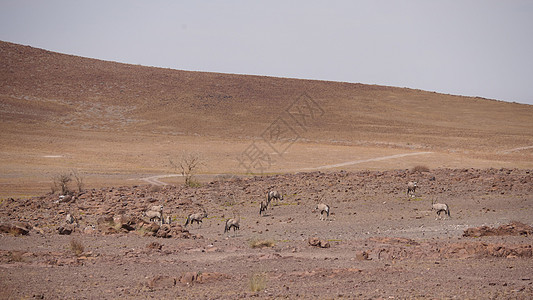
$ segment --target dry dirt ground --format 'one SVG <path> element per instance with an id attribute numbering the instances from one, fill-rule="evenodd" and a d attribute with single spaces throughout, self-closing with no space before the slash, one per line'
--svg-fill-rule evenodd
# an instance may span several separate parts
<path id="1" fill-rule="evenodd" d="M 532 234 L 533 170 L 513 169 L 441 169 L 420 172 L 411 170 L 310 172 L 281 175 L 250 177 L 221 176 L 196 188 L 168 185 L 162 187 L 146 185 L 85 190 L 69 201 L 54 195 L 21 199 L 6 199 L 1 203 L 0 224 L 6 225 L 24 222 L 29 229 L 29 235 L 18 235 L 15 226 L 0 235 L 0 299 L 38 298 L 51 299 L 69 298 L 108 299 L 153 298 L 166 299 L 306 298 L 332 299 L 343 298 L 424 298 L 531 299 L 533 295 L 533 238 Z M 171 237 L 163 238 L 150 236 L 147 224 L 140 222 L 144 208 L 163 203 L 165 214 L 172 217 Z M 259 216 L 259 204 L 269 189 L 278 189 L 285 198 L 263 216 Z M 432 200 L 448 203 L 452 217 L 436 219 L 436 213 L 430 210 Z M 183 228 L 187 214 L 207 209 L 208 215 L 201 226 L 196 224 Z M 77 225 L 71 235 L 59 235 L 58 227 L 64 226 L 66 213 L 75 216 Z M 332 214 L 323 222 L 313 210 L 318 201 L 330 204 Z M 224 233 L 224 219 L 240 215 L 240 231 Z M 414 198 L 406 197 L 406 183 L 411 180 L 419 181 L 419 187 Z M 311 246 L 309 242 L 315 236 L 324 247 Z M 464 237 L 466 229 L 487 226 Z M 494 236 L 478 236 L 500 226 Z"/>
<path id="2" fill-rule="evenodd" d="M 291 173 L 357 161 L 357 164 L 341 165 L 344 170 L 354 171 L 363 169 L 378 170 L 403 169 L 423 164 L 431 168 L 533 168 L 533 106 L 479 98 L 448 95 L 413 89 L 351 83 L 184 71 L 123 64 L 67 55 L 0 41 L 0 199 L 40 195 L 50 190 L 52 176 L 76 170 L 84 175 L 86 188 L 143 184 L 140 178 L 175 173 L 169 165 L 169 159 L 177 159 L 181 153 L 198 152 L 206 161 L 205 167 L 199 172 L 207 174 L 244 174 L 248 171 L 236 162 L 254 143 L 272 157 L 271 165 L 263 171 L 267 174 Z M 364 160 L 429 151 L 429 154 L 374 161 Z M 261 170 L 253 169 L 258 175 Z"/>
<path id="3" fill-rule="evenodd" d="M 385 86 L 173 70 L 115 63 L 61 54 L 0 41 L 0 276 L 0 298 L 165 298 L 213 298 L 233 299 L 241 297 L 285 298 L 532 298 L 531 226 L 533 149 L 533 106 L 529 105 Z M 198 172 L 199 188 L 186 188 L 169 163 L 185 153 L 199 153 L 205 164 Z M 63 199 L 51 194 L 52 177 L 76 171 L 84 178 L 83 192 Z M 141 218 L 146 207 L 162 203 L 174 222 L 161 228 Z M 269 156 L 268 168 L 248 170 L 237 162 L 256 144 L 262 157 Z M 284 200 L 260 217 L 259 203 L 271 188 L 284 193 Z M 435 212 L 430 210 L 432 199 L 450 204 L 452 218 L 435 220 Z M 187 215 L 205 208 L 209 215 L 202 224 L 183 227 Z M 240 231 L 223 234 L 224 219 L 236 215 L 241 217 Z M 330 204 L 332 214 L 323 222 L 313 208 L 318 200 Z M 405 194 L 408 180 L 419 180 L 416 198 L 409 199 Z M 411 172 L 417 164 L 431 168 L 428 172 Z M 76 226 L 64 224 L 68 213 L 76 218 Z M 485 225 L 471 236 L 463 237 L 465 230 Z M 497 227 L 496 235 L 475 237 Z M 239 176 L 250 172 L 266 176 Z"/>

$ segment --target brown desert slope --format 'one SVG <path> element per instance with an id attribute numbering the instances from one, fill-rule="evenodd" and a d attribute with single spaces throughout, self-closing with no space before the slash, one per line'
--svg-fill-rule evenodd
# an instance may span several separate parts
<path id="1" fill-rule="evenodd" d="M 149 175 L 174 173 L 168 164 L 169 159 L 185 152 L 199 152 L 207 162 L 201 173 L 246 173 L 247 169 L 237 163 L 237 159 L 254 141 L 275 156 L 262 172 L 273 173 L 332 167 L 375 169 L 408 168 L 420 163 L 433 167 L 533 167 L 533 106 L 478 98 L 448 95 L 412 89 L 360 84 L 184 71 L 124 64 L 72 56 L 0 41 L 0 167 L 0 186 L 4 197 L 10 193 L 20 195 L 48 189 L 50 176 L 73 168 L 85 173 L 89 185 L 103 185 Z M 414 154 L 408 157 L 393 157 L 407 153 Z M 417 157 L 417 152 L 428 152 Z"/>

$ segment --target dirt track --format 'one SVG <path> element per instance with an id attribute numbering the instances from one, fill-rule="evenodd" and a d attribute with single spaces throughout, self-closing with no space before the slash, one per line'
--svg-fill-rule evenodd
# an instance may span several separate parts
<path id="1" fill-rule="evenodd" d="M 404 170 L 379 172 L 316 172 L 211 182 L 198 188 L 140 186 L 89 190 L 69 203 L 55 203 L 57 196 L 3 201 L 0 219 L 3 224 L 25 221 L 39 228 L 31 230 L 28 236 L 16 236 L 6 233 L 0 237 L 0 266 L 1 298 L 180 298 L 231 299 L 243 297 L 286 298 L 395 298 L 418 297 L 441 298 L 531 298 L 533 294 L 532 235 L 504 235 L 484 237 L 462 237 L 465 229 L 485 225 L 495 227 L 517 221 L 532 225 L 531 210 L 533 206 L 533 171 L 499 169 L 437 169 L 423 174 Z M 174 220 L 173 228 L 181 230 L 187 214 L 206 208 L 210 214 L 201 227 L 195 224 L 181 233 L 191 238 L 160 238 L 143 236 L 140 229 L 113 234 L 98 223 L 100 217 L 124 214 L 141 216 L 142 209 L 161 202 Z M 286 198 L 265 216 L 258 216 L 258 203 L 271 187 L 282 191 Z M 435 213 L 429 210 L 431 198 L 450 204 L 452 218 L 435 220 Z M 59 235 L 56 228 L 62 224 L 67 212 L 77 217 L 79 225 L 71 235 Z M 234 214 L 241 214 L 241 229 L 236 235 L 223 233 L 224 220 Z M 330 204 L 332 213 L 328 221 L 319 221 L 318 213 L 311 211 L 319 199 Z M 405 197 L 405 187 L 408 180 L 418 180 L 420 187 L 414 200 Z M 328 248 L 312 247 L 308 241 L 312 236 L 330 244 Z M 81 242 L 85 249 L 76 256 L 70 247 L 72 239 Z M 274 242 L 275 246 L 253 248 L 252 244 L 258 241 Z M 83 233 L 83 228 L 92 224 L 97 225 L 95 233 Z M 260 291 L 252 291 L 250 281 L 255 277 Z"/>

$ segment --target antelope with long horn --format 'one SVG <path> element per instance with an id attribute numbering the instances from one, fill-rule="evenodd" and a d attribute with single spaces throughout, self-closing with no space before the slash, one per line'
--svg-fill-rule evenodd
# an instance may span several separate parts
<path id="1" fill-rule="evenodd" d="M 407 194 L 408 198 L 409 196 L 414 198 L 415 196 L 416 189 L 418 185 L 416 184 L 419 184 L 415 181 L 409 181 L 407 185 Z"/>
<path id="2" fill-rule="evenodd" d="M 262 201 L 260 203 L 260 210 L 259 212 L 260 216 L 265 213 L 266 213 L 266 211 L 268 208 L 268 206 L 266 202 Z"/>
<path id="3" fill-rule="evenodd" d="M 316 206 L 315 210 L 318 210 L 320 213 L 320 220 L 327 220 L 327 217 L 328 219 L 330 213 L 330 209 L 329 205 L 321 203 Z M 323 214 L 326 213 L 326 218 L 323 217 Z"/>
<path id="4" fill-rule="evenodd" d="M 269 206 L 272 200 L 276 199 L 278 204 L 279 204 L 279 201 L 283 201 L 283 195 L 278 192 L 279 191 L 274 190 L 267 192 L 267 201 L 266 205 Z"/>
<path id="5" fill-rule="evenodd" d="M 432 210 L 436 210 L 436 211 L 438 218 L 442 217 L 439 215 L 443 212 L 450 218 L 451 218 L 449 206 L 446 204 L 439 203 L 435 203 L 433 199 L 432 202 Z M 437 221 L 437 218 L 436 219 Z"/>
<path id="6" fill-rule="evenodd" d="M 225 226 L 224 233 L 229 232 L 232 227 L 234 231 L 234 237 L 236 234 L 236 230 L 240 230 L 240 216 L 236 217 L 238 218 L 232 218 L 227 220 L 225 224 Z"/>
<path id="7" fill-rule="evenodd" d="M 199 213 L 191 214 L 187 217 L 186 223 L 184 225 L 185 228 L 190 222 L 191 225 L 195 222 L 201 226 L 202 222 L 202 219 L 207 217 L 208 215 L 206 210 L 204 209 L 203 208 L 203 212 Z"/>

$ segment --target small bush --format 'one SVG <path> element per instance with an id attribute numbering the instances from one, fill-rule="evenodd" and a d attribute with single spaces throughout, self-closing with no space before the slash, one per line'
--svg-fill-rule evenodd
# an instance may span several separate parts
<path id="1" fill-rule="evenodd" d="M 51 189 L 53 194 L 54 193 L 59 189 L 61 190 L 61 195 L 67 195 L 70 191 L 68 184 L 72 181 L 72 179 L 71 174 L 65 173 L 52 177 L 52 184 Z"/>
<path id="2" fill-rule="evenodd" d="M 161 187 L 157 185 L 151 185 L 150 189 L 148 190 L 151 192 L 159 192 L 161 191 Z"/>
<path id="3" fill-rule="evenodd" d="M 253 273 L 250 279 L 250 288 L 252 292 L 256 292 L 264 290 L 266 286 L 266 274 L 264 273 Z"/>
<path id="4" fill-rule="evenodd" d="M 24 262 L 23 252 L 19 251 L 13 251 L 9 253 L 9 257 L 11 261 L 18 262 Z"/>
<path id="5" fill-rule="evenodd" d="M 417 172 L 421 173 L 424 172 L 428 172 L 430 171 L 429 167 L 428 167 L 424 165 L 418 165 L 412 168 L 412 172 Z"/>
<path id="6" fill-rule="evenodd" d="M 82 243 L 80 241 L 76 240 L 71 240 L 70 245 L 70 249 L 76 256 L 80 256 L 82 255 L 84 251 L 84 247 Z"/>
<path id="7" fill-rule="evenodd" d="M 80 194 L 83 190 L 84 186 L 84 177 L 78 171 L 73 169 L 72 171 L 71 169 L 71 176 L 74 177 L 78 191 Z"/>
<path id="8" fill-rule="evenodd" d="M 256 248 L 273 247 L 275 244 L 275 242 L 270 240 L 253 240 L 249 242 L 251 243 L 250 244 L 251 248 Z"/>
<path id="9" fill-rule="evenodd" d="M 23 234 L 22 230 L 19 229 L 15 227 L 11 227 L 10 229 L 9 227 L 8 233 L 13 236 L 19 236 L 23 235 Z"/>
<path id="10" fill-rule="evenodd" d="M 177 162 L 169 158 L 170 165 L 176 170 L 180 172 L 185 179 L 185 186 L 192 187 L 200 187 L 199 183 L 194 181 L 193 178 L 194 174 L 196 174 L 201 167 L 205 165 L 204 160 L 199 153 L 183 153 Z"/>
<path id="11" fill-rule="evenodd" d="M 201 185 L 201 183 L 192 179 L 191 179 L 185 184 L 189 187 L 194 188 L 199 188 Z"/>

